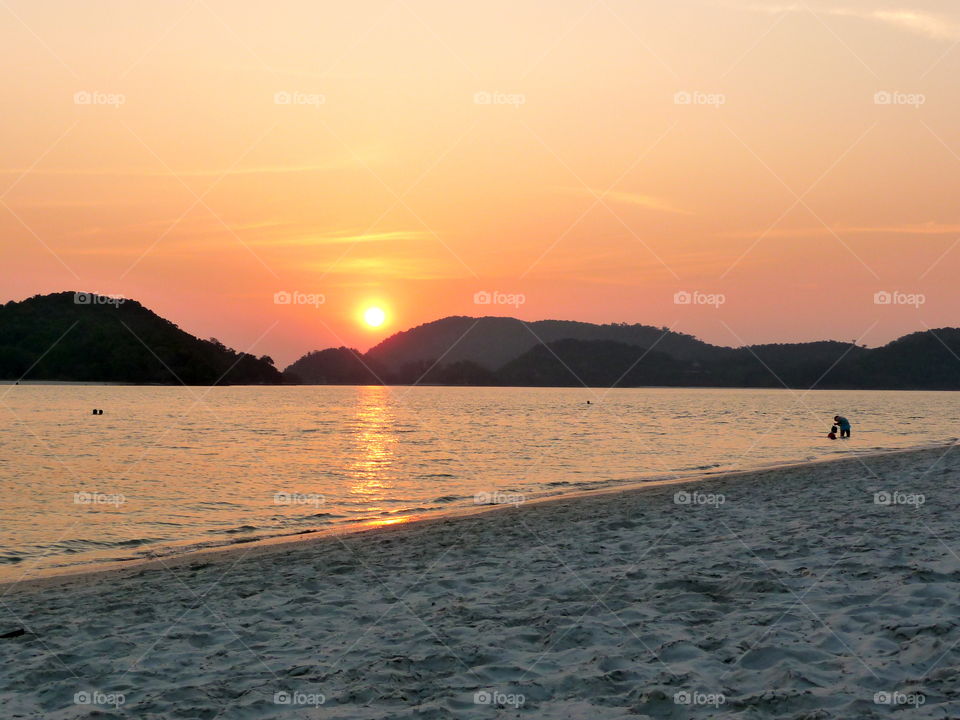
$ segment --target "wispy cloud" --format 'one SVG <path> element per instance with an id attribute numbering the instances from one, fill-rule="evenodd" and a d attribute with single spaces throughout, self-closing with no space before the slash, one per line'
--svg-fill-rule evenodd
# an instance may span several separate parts
<path id="1" fill-rule="evenodd" d="M 867 9 L 844 6 L 823 6 L 815 4 L 795 3 L 780 4 L 766 3 L 751 3 L 738 6 L 743 10 L 774 15 L 785 13 L 801 13 L 810 11 L 823 15 L 854 18 L 878 23 L 897 29 L 939 40 L 952 41 L 960 40 L 960 22 L 927 11 L 903 8 Z"/>
<path id="2" fill-rule="evenodd" d="M 960 39 L 960 23 L 952 22 L 930 14 L 906 10 L 883 11 L 879 10 L 871 13 L 871 18 L 912 31 L 927 35 L 933 38 L 953 41 Z"/>
<path id="3" fill-rule="evenodd" d="M 434 255 L 424 255 L 401 258 L 373 256 L 361 257 L 347 257 L 337 261 L 305 263 L 298 263 L 297 270 L 319 272 L 330 277 L 332 282 L 340 282 L 342 277 L 354 282 L 358 277 L 365 278 L 413 280 L 441 280 L 462 279 L 468 276 L 460 264 L 453 260 L 449 262 Z"/>
<path id="4" fill-rule="evenodd" d="M 560 192 L 579 195 L 591 198 L 603 197 L 604 201 L 610 201 L 615 203 L 645 208 L 662 212 L 685 215 L 693 215 L 693 213 L 677 207 L 665 199 L 651 195 L 619 191 L 612 191 L 604 192 L 600 190 L 589 188 L 572 188 L 565 187 L 556 189 Z"/>
<path id="5" fill-rule="evenodd" d="M 268 247 L 302 247 L 340 245 L 348 245 L 360 243 L 396 243 L 410 241 L 418 241 L 430 238 L 428 233 L 419 231 L 400 230 L 396 231 L 356 233 L 344 232 L 310 233 L 295 236 L 254 239 L 246 244 Z"/>
<path id="6" fill-rule="evenodd" d="M 765 232 L 761 230 L 720 233 L 719 237 L 743 239 L 755 238 L 762 235 L 769 238 L 790 238 L 841 235 L 923 235 L 927 236 L 956 235 L 960 234 L 960 224 L 941 223 L 931 222 L 897 225 L 859 226 L 844 226 L 840 225 L 830 228 L 822 226 L 778 229 Z"/>
<path id="7" fill-rule="evenodd" d="M 431 236 L 426 232 L 415 230 L 395 230 L 380 232 L 361 232 L 344 230 L 311 232 L 308 225 L 301 223 L 270 221 L 225 224 L 213 219 L 179 223 L 162 245 L 165 252 L 196 251 L 198 247 L 196 238 L 203 238 L 203 249 L 210 251 L 236 243 L 238 235 L 248 247 L 284 249 L 351 245 L 358 244 L 391 243 L 395 244 L 430 240 Z M 114 255 L 130 255 L 130 237 L 131 233 L 163 232 L 169 229 L 175 220 L 165 219 L 108 228 L 94 227 L 69 234 L 65 237 L 117 238 L 116 242 L 101 244 L 91 244 L 68 250 L 71 254 Z"/>
<path id="8" fill-rule="evenodd" d="M 162 168 L 0 168 L 0 175 L 18 176 L 27 174 L 35 176 L 58 177 L 129 177 L 168 178 L 172 176 L 183 177 L 208 177 L 217 178 L 225 176 L 303 174 L 355 167 L 361 164 L 361 158 L 325 164 L 277 165 L 240 167 L 226 170 L 220 169 L 176 169 L 172 172 Z"/>

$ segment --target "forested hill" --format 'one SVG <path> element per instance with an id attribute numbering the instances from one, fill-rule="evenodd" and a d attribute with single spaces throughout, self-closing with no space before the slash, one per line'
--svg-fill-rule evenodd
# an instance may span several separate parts
<path id="1" fill-rule="evenodd" d="M 120 383 L 190 385 L 231 384 L 278 384 L 283 378 L 270 359 L 237 352 L 214 340 L 198 339 L 133 300 L 124 300 L 86 293 L 62 292 L 37 296 L 0 306 L 0 379 L 116 382 Z"/>
<path id="2" fill-rule="evenodd" d="M 681 360 L 703 361 L 715 358 L 726 350 L 709 344 L 692 336 L 648 325 L 619 323 L 601 324 L 561 320 L 546 320 L 526 322 L 510 317 L 479 317 L 451 316 L 396 333 L 368 351 L 367 357 L 379 363 L 388 370 L 399 370 L 403 365 L 442 358 L 445 365 L 467 360 L 488 370 L 496 370 L 536 346 L 561 340 L 608 341 L 642 347 L 653 347 Z"/>
<path id="3" fill-rule="evenodd" d="M 713 346 L 691 336 L 643 325 L 605 325 L 560 321 L 525 322 L 511 318 L 450 317 L 397 333 L 364 354 L 344 347 L 309 353 L 287 369 L 290 380 L 313 384 L 399 384 L 632 387 L 649 386 L 795 388 L 902 389 L 960 390 L 960 329 L 944 328 L 910 334 L 879 348 L 867 348 L 836 341 L 759 345 L 737 348 Z"/>

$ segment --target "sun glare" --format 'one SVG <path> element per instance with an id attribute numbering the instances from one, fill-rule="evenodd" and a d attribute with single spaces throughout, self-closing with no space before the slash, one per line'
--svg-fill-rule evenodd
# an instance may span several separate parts
<path id="1" fill-rule="evenodd" d="M 382 326 L 386 319 L 386 313 L 382 308 L 374 306 L 366 309 L 363 315 L 364 321 L 369 327 L 376 328 Z"/>

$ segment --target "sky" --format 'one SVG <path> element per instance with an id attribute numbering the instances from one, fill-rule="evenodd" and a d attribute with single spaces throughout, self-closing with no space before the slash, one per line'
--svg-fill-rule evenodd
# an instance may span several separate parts
<path id="1" fill-rule="evenodd" d="M 835 339 L 877 346 L 911 331 L 958 325 L 960 142 L 960 6 L 947 1 L 521 0 L 452 3 L 447 0 L 308 1 L 172 0 L 156 3 L 3 0 L 0 4 L 0 95 L 0 302 L 69 289 L 134 298 L 189 332 L 287 364 L 309 350 L 342 345 L 366 349 L 394 332 L 452 314 L 651 324 L 690 333 L 719 345 Z M 365 309 L 382 308 L 387 320 L 377 328 L 363 322 Z"/>

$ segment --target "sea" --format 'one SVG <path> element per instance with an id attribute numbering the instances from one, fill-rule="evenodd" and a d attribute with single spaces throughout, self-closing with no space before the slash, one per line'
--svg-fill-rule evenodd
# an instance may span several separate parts
<path id="1" fill-rule="evenodd" d="M 960 394 L 948 392 L 806 391 L 747 389 L 598 389 L 339 386 L 261 387 L 183 387 L 25 384 L 0 386 L 0 490 L 0 579 L 6 580 L 180 554 L 206 548 L 318 533 L 357 531 L 499 505 L 518 505 L 547 497 L 673 478 L 707 476 L 773 466 L 953 442 L 960 433 Z M 826 438 L 837 413 L 848 417 L 854 427 L 849 441 Z"/>

